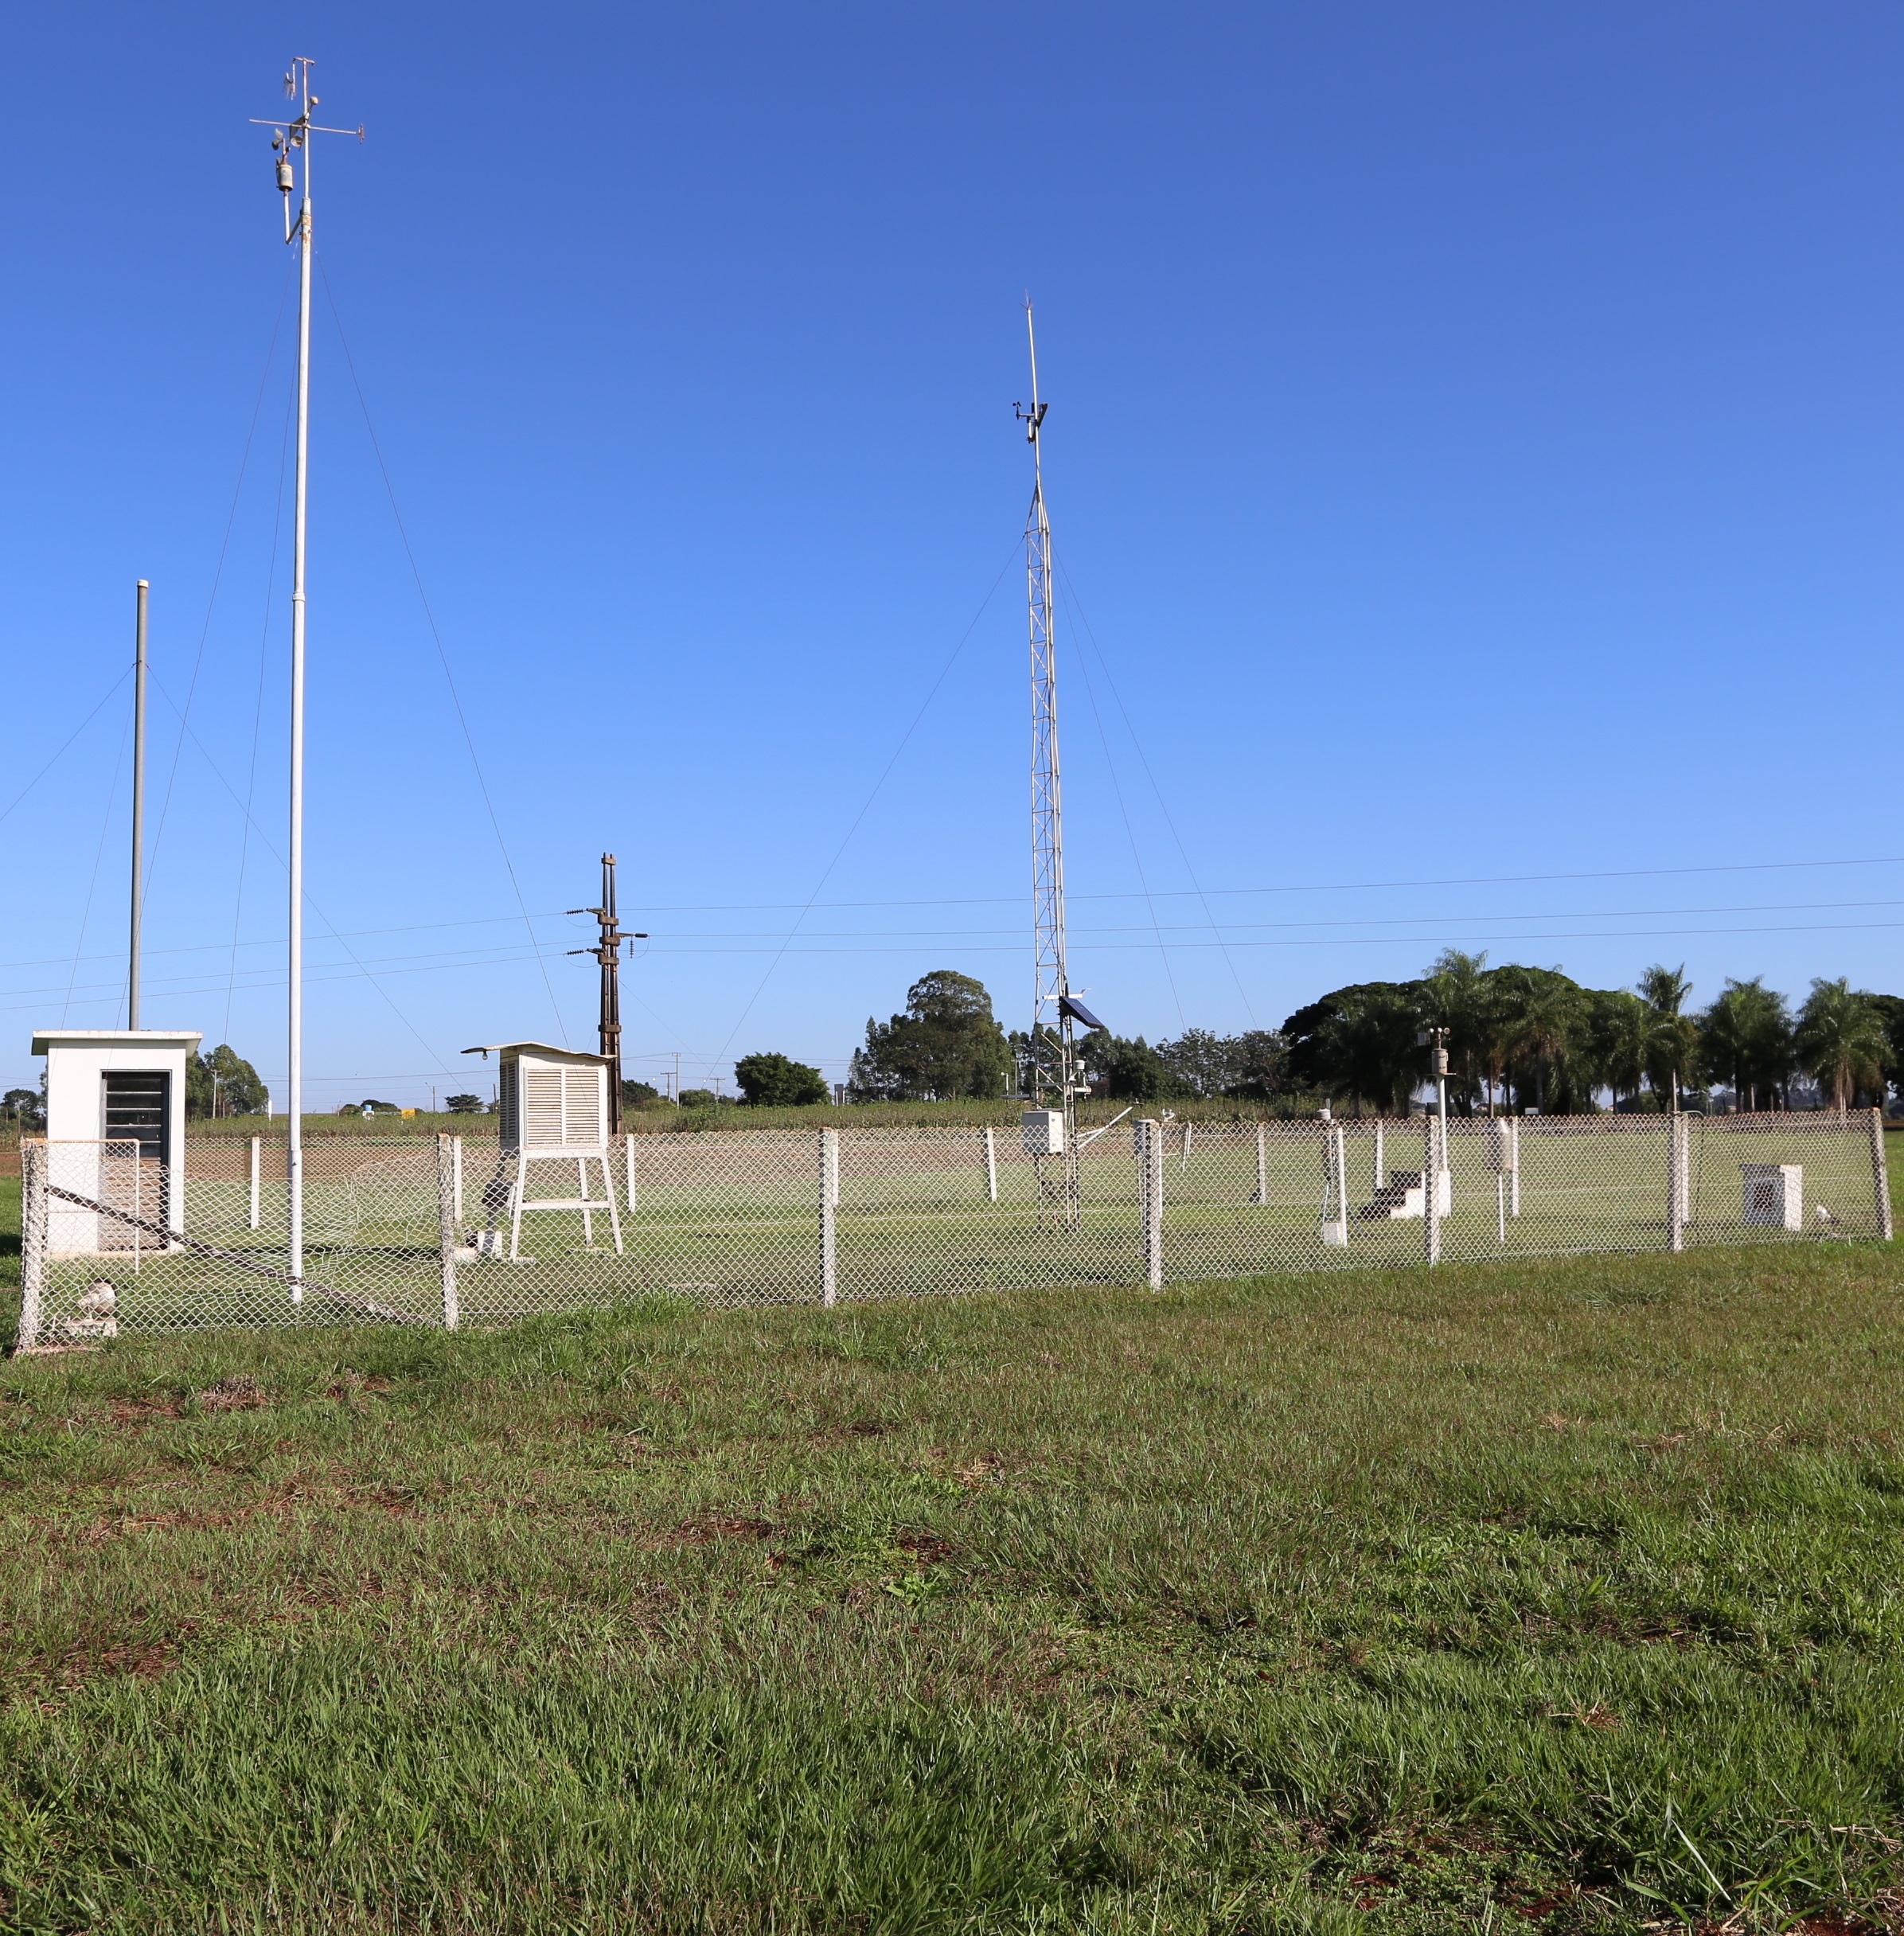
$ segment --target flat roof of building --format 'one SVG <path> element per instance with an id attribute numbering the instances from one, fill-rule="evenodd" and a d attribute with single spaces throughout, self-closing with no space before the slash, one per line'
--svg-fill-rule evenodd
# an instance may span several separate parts
<path id="1" fill-rule="evenodd" d="M 590 1060 L 606 1064 L 611 1059 L 596 1052 L 570 1048 L 533 1040 L 521 1040 L 509 1042 L 472 1045 L 459 1052 L 484 1054 L 525 1050 L 559 1057 Z"/>
<path id="2" fill-rule="evenodd" d="M 170 1045 L 181 1043 L 192 1048 L 204 1039 L 202 1032 L 190 1030 L 121 1030 L 50 1028 L 33 1030 L 29 1053 L 37 1056 L 47 1054 L 49 1044 L 92 1045 Z"/>

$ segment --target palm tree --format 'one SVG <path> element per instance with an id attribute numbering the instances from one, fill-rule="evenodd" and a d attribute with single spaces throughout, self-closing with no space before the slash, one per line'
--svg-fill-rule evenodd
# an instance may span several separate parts
<path id="1" fill-rule="evenodd" d="M 1425 1056 L 1417 1041 L 1421 1021 L 1411 991 L 1400 986 L 1376 984 L 1356 988 L 1321 1030 L 1321 1060 L 1331 1096 L 1372 1101 L 1379 1110 L 1407 1114 L 1408 1099 L 1425 1069 Z"/>
<path id="2" fill-rule="evenodd" d="M 1419 986 L 1422 1014 L 1426 1024 L 1448 1030 L 1446 1045 L 1454 1077 L 1451 1087 L 1462 1114 L 1472 1113 L 1474 1096 L 1487 1076 L 1494 1002 L 1492 982 L 1486 970 L 1486 953 L 1472 954 L 1448 948 L 1431 964 Z M 1488 1083 L 1488 1114 L 1494 1113 L 1492 1082 Z"/>
<path id="3" fill-rule="evenodd" d="M 1502 970 L 1499 983 L 1504 997 L 1502 1024 L 1507 1056 L 1513 1068 L 1516 1099 L 1523 1099 L 1529 1085 L 1535 1089 L 1537 1107 L 1544 1110 L 1572 1099 L 1574 1072 L 1570 1064 L 1582 1029 L 1584 992 L 1560 970 L 1515 966 Z"/>
<path id="4" fill-rule="evenodd" d="M 1652 1010 L 1635 994 L 1617 990 L 1596 992 L 1590 998 L 1589 1038 L 1594 1076 L 1610 1088 L 1616 1106 L 1622 1092 L 1637 1097 L 1647 1070 L 1656 1021 Z"/>
<path id="5" fill-rule="evenodd" d="M 1692 989 L 1682 964 L 1672 970 L 1659 963 L 1651 966 L 1640 978 L 1637 990 L 1653 1014 L 1645 1072 L 1656 1092 L 1663 1085 L 1669 1090 L 1671 1110 L 1678 1110 L 1682 1071 L 1693 1066 L 1697 1052 L 1698 1032 L 1695 1023 L 1684 1012 L 1684 1005 Z"/>
<path id="6" fill-rule="evenodd" d="M 1729 978 L 1722 993 L 1699 1021 L 1700 1049 L 1708 1076 L 1731 1082 L 1736 1101 L 1745 1099 L 1755 1108 L 1762 1086 L 1770 1100 L 1793 1066 L 1791 1020 L 1785 997 L 1765 987 L 1762 976 L 1743 982 Z"/>
<path id="7" fill-rule="evenodd" d="M 1793 1047 L 1798 1063 L 1822 1085 L 1829 1085 L 1835 1110 L 1846 1111 L 1859 1087 L 1876 1087 L 1881 1083 L 1889 1044 L 1880 1015 L 1867 998 L 1850 990 L 1847 978 L 1832 981 L 1815 978 L 1797 1022 Z"/>

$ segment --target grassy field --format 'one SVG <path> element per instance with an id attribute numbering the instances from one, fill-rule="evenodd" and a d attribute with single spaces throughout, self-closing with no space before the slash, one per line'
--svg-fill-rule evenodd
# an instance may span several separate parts
<path id="1" fill-rule="evenodd" d="M 1196 1285 L 714 1313 L 654 1302 L 493 1333 L 217 1333 L 9 1364 L 0 1377 L 0 1927 L 33 1930 L 1426 1931 L 1894 1927 L 1904 1922 L 1904 1456 L 1898 1423 L 1904 1261 L 1849 1243 Z"/>

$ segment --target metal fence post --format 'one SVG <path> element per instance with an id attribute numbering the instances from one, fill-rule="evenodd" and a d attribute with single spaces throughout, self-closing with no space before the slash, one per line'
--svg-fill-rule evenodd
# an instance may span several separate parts
<path id="1" fill-rule="evenodd" d="M 983 1131 L 983 1137 L 989 1201 L 995 1203 L 998 1200 L 998 1189 L 995 1135 L 994 1129 L 988 1126 Z"/>
<path id="2" fill-rule="evenodd" d="M 1439 1265 L 1442 1254 L 1441 1220 L 1439 1205 L 1442 1164 L 1438 1142 L 1439 1118 L 1435 1110 L 1430 1107 L 1426 1117 L 1424 1169 L 1423 1173 L 1424 1196 L 1425 1259 L 1430 1268 Z"/>
<path id="3" fill-rule="evenodd" d="M 625 1150 L 625 1192 L 626 1206 L 630 1213 L 635 1212 L 638 1208 L 635 1157 L 636 1138 L 632 1134 L 624 1136 Z"/>
<path id="4" fill-rule="evenodd" d="M 1163 1280 L 1162 1220 L 1164 1192 L 1164 1145 L 1161 1124 L 1153 1119 L 1141 1119 L 1135 1126 L 1137 1140 L 1141 1236 L 1146 1285 L 1153 1290 L 1161 1290 Z"/>
<path id="5" fill-rule="evenodd" d="M 1383 1121 L 1378 1116 L 1375 1121 L 1372 1156 L 1373 1176 L 1372 1191 L 1378 1193 L 1387 1181 L 1385 1171 L 1385 1143 Z"/>
<path id="6" fill-rule="evenodd" d="M 830 1308 L 836 1305 L 837 1294 L 836 1229 L 839 1177 L 839 1146 L 838 1131 L 823 1128 L 820 1133 L 820 1267 L 821 1306 Z"/>
<path id="7" fill-rule="evenodd" d="M 1888 1184 L 1882 1109 L 1874 1107 L 1870 1113 L 1870 1122 L 1875 1196 L 1878 1228 L 1882 1239 L 1888 1243 L 1894 1238 L 1893 1218 Z"/>
<path id="8" fill-rule="evenodd" d="M 441 1289 L 443 1321 L 445 1329 L 454 1330 L 459 1322 L 455 1252 L 458 1240 L 457 1203 L 461 1139 L 439 1132 L 436 1138 Z"/>
<path id="9" fill-rule="evenodd" d="M 250 1141 L 249 1170 L 249 1228 L 255 1231 L 260 1228 L 261 1196 L 261 1138 L 254 1136 Z"/>
<path id="10" fill-rule="evenodd" d="M 22 1173 L 21 1302 L 15 1349 L 26 1351 L 38 1345 L 44 1303 L 48 1200 L 47 1152 L 44 1142 L 22 1140 L 21 1146 Z"/>
<path id="11" fill-rule="evenodd" d="M 1256 1187 L 1252 1201 L 1258 1205 L 1266 1205 L 1268 1200 L 1268 1189 L 1266 1149 L 1266 1126 L 1259 1121 L 1255 1126 Z"/>
<path id="12" fill-rule="evenodd" d="M 1669 1118 L 1669 1249 L 1676 1254 L 1684 1250 L 1684 1229 L 1690 1219 L 1688 1199 L 1690 1173 L 1689 1152 L 1690 1123 L 1685 1114 L 1675 1111 Z"/>

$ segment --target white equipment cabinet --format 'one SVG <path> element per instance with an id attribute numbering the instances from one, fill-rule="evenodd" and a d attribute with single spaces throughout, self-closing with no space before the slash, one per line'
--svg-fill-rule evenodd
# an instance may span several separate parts
<path id="1" fill-rule="evenodd" d="M 463 1052 L 499 1055 L 500 1140 L 505 1169 L 514 1165 L 509 1196 L 511 1259 L 519 1261 L 521 1223 L 525 1212 L 580 1212 L 585 1245 L 593 1248 L 593 1216 L 605 1211 L 611 1223 L 615 1252 L 622 1253 L 622 1242 L 609 1161 L 609 1061 L 600 1055 L 529 1041 L 477 1046 Z M 528 1197 L 531 1165 L 573 1165 L 578 1193 L 572 1196 Z M 602 1194 L 590 1196 L 590 1164 L 599 1165 Z"/>
<path id="2" fill-rule="evenodd" d="M 49 1179 L 55 1186 L 126 1211 L 181 1235 L 185 1230 L 184 1145 L 186 1063 L 203 1038 L 195 1031 L 45 1028 L 32 1034 L 31 1053 L 47 1057 L 47 1125 Z M 55 1198 L 48 1209 L 47 1249 L 53 1255 L 131 1254 L 165 1246 L 129 1224 Z"/>
<path id="3" fill-rule="evenodd" d="M 1749 1225 L 1769 1226 L 1796 1232 L 1805 1229 L 1802 1165 L 1742 1164 L 1743 1221 Z"/>

